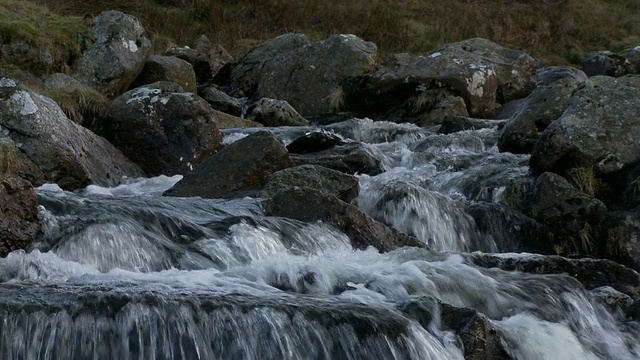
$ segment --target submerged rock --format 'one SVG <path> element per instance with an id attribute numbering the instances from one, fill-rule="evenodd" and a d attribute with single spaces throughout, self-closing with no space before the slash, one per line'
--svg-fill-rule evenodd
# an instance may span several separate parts
<path id="1" fill-rule="evenodd" d="M 216 154 L 207 159 L 187 175 L 173 187 L 165 192 L 166 196 L 190 197 L 197 196 L 205 198 L 219 198 L 231 195 L 240 191 L 255 192 L 267 183 L 271 174 L 279 170 L 293 166 L 285 146 L 269 131 L 258 131 L 229 145 Z"/>

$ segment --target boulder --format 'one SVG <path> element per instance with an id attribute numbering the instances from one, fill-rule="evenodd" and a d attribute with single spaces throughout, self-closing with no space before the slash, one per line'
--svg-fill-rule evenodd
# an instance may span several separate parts
<path id="1" fill-rule="evenodd" d="M 640 74 L 640 45 L 632 48 L 625 49 L 619 52 L 619 55 L 623 57 L 628 60 L 631 64 L 633 68 L 633 74 Z"/>
<path id="2" fill-rule="evenodd" d="M 504 120 L 477 119 L 464 116 L 447 116 L 442 123 L 441 127 L 438 129 L 438 133 L 445 134 L 449 134 L 462 131 L 469 130 L 478 130 L 480 129 L 500 127 L 505 124 Z"/>
<path id="3" fill-rule="evenodd" d="M 312 153 L 300 154 L 292 154 L 291 157 L 295 165 L 312 164 L 324 166 L 339 171 L 349 174 L 361 174 L 376 175 L 385 171 L 382 162 L 370 153 L 362 144 L 355 142 L 350 142 L 343 145 L 333 147 L 329 149 Z"/>
<path id="4" fill-rule="evenodd" d="M 205 35 L 200 35 L 194 42 L 192 48 L 194 49 L 204 56 L 209 66 L 209 70 L 212 75 L 205 79 L 204 77 L 199 77 L 199 83 L 204 83 L 208 81 L 226 64 L 234 60 L 233 56 L 220 44 L 211 42 L 209 38 Z M 205 75 L 206 70 L 204 64 L 197 66 L 194 63 L 194 68 L 196 68 L 196 72 Z M 202 67 L 202 70 L 199 68 Z"/>
<path id="5" fill-rule="evenodd" d="M 257 89 L 258 83 L 264 74 L 263 68 L 270 62 L 284 54 L 295 49 L 309 44 L 307 37 L 302 34 L 294 34 L 288 33 L 266 41 L 251 50 L 240 58 L 231 72 L 230 80 L 230 84 L 244 93 L 245 96 L 253 94 Z M 287 74 L 287 78 L 291 75 L 292 74 Z"/>
<path id="6" fill-rule="evenodd" d="M 588 76 L 581 70 L 571 66 L 552 66 L 543 68 L 537 70 L 537 87 L 550 85 L 555 82 L 564 79 L 574 79 L 577 83 L 581 83 L 587 80 Z"/>
<path id="7" fill-rule="evenodd" d="M 216 152 L 221 146 L 222 137 L 216 125 L 216 114 L 205 100 L 192 93 L 185 93 L 179 85 L 168 82 L 159 82 L 128 91 L 108 104 L 105 117 L 92 128 L 106 138 L 151 176 L 180 174 L 190 171 L 196 165 Z"/>
<path id="8" fill-rule="evenodd" d="M 247 109 L 246 118 L 253 121 L 260 123 L 266 126 L 274 127 L 281 126 L 308 126 L 309 122 L 304 118 L 286 101 L 267 98 L 263 98 L 250 105 Z"/>
<path id="9" fill-rule="evenodd" d="M 590 291 L 591 296 L 595 298 L 599 303 L 607 308 L 610 312 L 614 313 L 618 311 L 622 311 L 624 313 L 629 313 L 632 309 L 633 304 L 634 306 L 634 300 L 630 296 L 619 291 L 610 286 L 601 286 Z"/>
<path id="10" fill-rule="evenodd" d="M 41 227 L 38 217 L 38 202 L 35 190 L 31 184 L 18 176 L 18 151 L 13 141 L 8 137 L 0 133 L 0 258 L 5 256 L 12 251 L 26 248 L 36 237 L 40 231 Z"/>
<path id="11" fill-rule="evenodd" d="M 340 110 L 344 95 L 341 85 L 349 79 L 361 76 L 374 69 L 377 55 L 377 48 L 375 44 L 363 40 L 353 35 L 334 35 L 319 43 L 300 47 L 274 57 L 265 63 L 257 79 L 254 97 L 258 98 L 265 97 L 285 100 L 307 119 L 333 113 Z"/>
<path id="12" fill-rule="evenodd" d="M 563 177 L 554 173 L 546 172 L 539 176 L 536 180 L 531 190 L 531 194 L 525 199 L 525 212 L 533 218 L 544 223 L 562 222 L 568 219 L 574 219 L 586 217 L 594 214 L 606 212 L 607 208 L 601 201 L 584 193 L 573 186 Z"/>
<path id="13" fill-rule="evenodd" d="M 640 271 L 640 214 L 636 211 L 613 211 L 605 213 L 598 219 L 598 223 L 594 227 L 594 239 L 597 239 L 598 244 L 599 256 L 609 259 L 630 267 L 637 271 Z"/>
<path id="14" fill-rule="evenodd" d="M 579 167 L 593 167 L 599 174 L 611 173 L 619 170 L 640 160 L 640 116 L 640 89 L 630 85 L 623 80 L 605 76 L 597 76 L 590 79 L 579 86 L 572 96 L 567 107 L 558 120 L 549 125 L 532 149 L 530 164 L 532 170 L 537 174 L 547 171 L 563 173 L 572 168 Z"/>
<path id="15" fill-rule="evenodd" d="M 132 84 L 131 88 L 136 88 L 145 85 L 160 81 L 166 81 L 175 83 L 181 86 L 186 92 L 197 93 L 196 84 L 196 78 L 194 70 L 191 64 L 174 56 L 164 56 L 152 55 L 146 62 L 141 72 Z"/>
<path id="16" fill-rule="evenodd" d="M 422 115 L 418 119 L 415 123 L 422 127 L 441 124 L 444 122 L 447 117 L 452 116 L 467 117 L 469 116 L 465 102 L 463 98 L 456 96 L 448 96 L 436 103 L 435 107 Z"/>
<path id="17" fill-rule="evenodd" d="M 353 176 L 321 166 L 315 165 L 302 165 L 285 169 L 275 172 L 269 177 L 269 181 L 264 188 L 258 195 L 265 198 L 273 196 L 281 190 L 301 188 L 309 188 L 317 190 L 325 194 L 332 195 L 347 203 L 352 203 L 357 196 L 359 191 L 359 181 Z"/>
<path id="18" fill-rule="evenodd" d="M 312 131 L 294 140 L 286 147 L 290 154 L 304 154 L 318 152 L 330 149 L 337 146 L 346 144 L 342 137 L 325 131 Z"/>
<path id="19" fill-rule="evenodd" d="M 271 132 L 259 131 L 229 145 L 215 155 L 207 159 L 192 172 L 187 174 L 173 187 L 165 192 L 163 195 L 185 197 L 199 196 L 205 198 L 219 198 L 231 195 L 235 195 L 240 191 L 254 191 L 264 186 L 268 181 L 271 174 L 279 170 L 287 168 L 293 165 L 285 147 Z"/>
<path id="20" fill-rule="evenodd" d="M 589 77 L 593 76 L 602 75 L 616 77 L 634 73 L 634 67 L 628 59 L 618 54 L 608 51 L 598 51 L 587 54 L 583 64 L 584 71 Z"/>
<path id="21" fill-rule="evenodd" d="M 127 90 L 139 74 L 151 52 L 152 47 L 150 42 L 145 35 L 145 31 L 136 17 L 113 10 L 101 13 L 94 19 L 93 34 L 96 40 L 92 47 L 82 53 L 73 68 L 73 76 L 77 79 L 109 97 L 114 97 Z"/>
<path id="22" fill-rule="evenodd" d="M 95 184 L 103 186 L 112 186 L 118 184 L 124 176 L 131 177 L 145 176 L 142 170 L 129 160 L 106 140 L 69 120 L 57 104 L 51 99 L 21 88 L 12 79 L 0 78 L 0 127 L 2 132 L 13 140 L 17 146 L 43 173 L 46 181 L 57 183 L 63 189 L 72 190 Z"/>
<path id="23" fill-rule="evenodd" d="M 499 151 L 517 153 L 530 153 L 542 132 L 553 122 L 561 116 L 568 104 L 573 92 L 578 87 L 578 82 L 570 77 L 558 80 L 548 85 L 539 85 L 525 100 L 520 107 L 509 120 L 501 131 L 498 143 Z"/>
<path id="24" fill-rule="evenodd" d="M 374 220 L 359 209 L 354 205 L 344 202 L 336 197 L 311 188 L 298 188 L 280 191 L 264 203 L 265 215 L 290 218 L 310 222 L 322 221 L 330 224 L 342 231 L 351 239 L 352 245 L 355 249 L 365 249 L 371 245 L 383 253 L 404 246 L 425 247 L 426 245 L 418 240 Z"/>
<path id="25" fill-rule="evenodd" d="M 20 36 L 12 36 L 10 33 L 3 36 L 3 40 L 0 46 L 0 58 L 2 58 L 3 63 L 21 66 L 28 64 L 28 68 L 35 73 L 42 74 L 51 71 L 54 64 L 54 59 L 51 53 Z M 33 34 L 34 37 L 38 35 Z"/>
<path id="26" fill-rule="evenodd" d="M 215 120 L 216 124 L 219 129 L 236 128 L 244 128 L 259 127 L 263 127 L 263 125 L 259 123 L 250 120 L 244 119 L 225 113 L 216 110 L 212 110 L 215 116 Z"/>
<path id="27" fill-rule="evenodd" d="M 243 102 L 239 99 L 230 96 L 221 90 L 214 86 L 210 86 L 205 88 L 198 94 L 209 103 L 213 109 L 238 117 L 243 116 Z"/>

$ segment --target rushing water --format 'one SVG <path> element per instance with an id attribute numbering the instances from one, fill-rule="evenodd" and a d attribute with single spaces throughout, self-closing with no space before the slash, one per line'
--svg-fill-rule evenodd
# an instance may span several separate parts
<path id="1" fill-rule="evenodd" d="M 326 126 L 322 129 L 366 144 L 368 150 L 382 161 L 387 171 L 377 176 L 359 176 L 361 187 L 357 205 L 373 217 L 427 242 L 433 251 L 405 247 L 382 255 L 374 249 L 352 251 L 348 237 L 328 225 L 264 216 L 258 199 L 249 198 L 230 200 L 161 197 L 161 193 L 179 180 L 180 176 L 131 180 L 115 188 L 90 187 L 78 193 L 65 192 L 53 184 L 38 188 L 44 234 L 29 252 L 17 251 L 0 260 L 0 359 L 463 359 L 464 348 L 456 333 L 444 328 L 440 314 L 441 303 L 474 309 L 486 316 L 499 333 L 510 356 L 520 359 L 637 359 L 640 355 L 640 325 L 602 307 L 573 279 L 565 275 L 535 275 L 475 267 L 459 254 L 473 251 L 500 252 L 499 241 L 479 233 L 473 219 L 464 212 L 465 201 L 499 202 L 509 181 L 527 176 L 527 156 L 499 153 L 495 147 L 496 129 L 441 135 L 427 129 L 364 119 Z M 286 143 L 312 129 L 308 128 L 278 128 L 272 130 Z M 225 143 L 236 141 L 254 130 L 226 131 Z M 405 310 L 414 305 L 421 309 L 423 316 Z"/>

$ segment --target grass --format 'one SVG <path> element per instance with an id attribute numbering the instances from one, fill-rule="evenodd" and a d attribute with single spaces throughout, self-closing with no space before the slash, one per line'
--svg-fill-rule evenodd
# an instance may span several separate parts
<path id="1" fill-rule="evenodd" d="M 156 53 L 161 53 L 173 44 L 190 45 L 198 35 L 205 34 L 212 40 L 221 44 L 237 57 L 258 43 L 286 32 L 303 32 L 313 41 L 318 41 L 336 33 L 352 33 L 377 44 L 382 55 L 401 52 L 423 53 L 441 44 L 476 37 L 483 37 L 507 47 L 523 50 L 541 59 L 547 64 L 568 64 L 579 65 L 588 51 L 604 49 L 615 51 L 640 44 L 640 1 L 630 0 L 410 0 L 324 0 L 136 0 L 34 0 L 39 6 L 28 0 L 0 0 L 0 33 L 5 44 L 9 38 L 20 37 L 54 52 L 56 67 L 62 70 L 79 50 L 81 44 L 73 40 L 86 31 L 86 26 L 82 19 L 86 16 L 94 16 L 105 10 L 116 9 L 137 15 L 151 36 Z"/>
<path id="2" fill-rule="evenodd" d="M 568 173 L 568 178 L 569 182 L 584 193 L 591 196 L 595 196 L 597 195 L 601 185 L 601 182 L 596 176 L 595 170 L 591 167 L 572 168 Z"/>
<path id="3" fill-rule="evenodd" d="M 65 113 L 69 119 L 81 125 L 87 121 L 91 121 L 100 117 L 104 114 L 108 100 L 107 97 L 88 87 L 77 87 L 69 86 L 67 87 L 57 88 L 43 91 L 43 95 L 49 97 L 55 101 Z"/>

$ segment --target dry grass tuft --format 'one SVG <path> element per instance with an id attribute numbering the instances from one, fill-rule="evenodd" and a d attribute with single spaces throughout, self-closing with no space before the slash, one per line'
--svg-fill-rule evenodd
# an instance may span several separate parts
<path id="1" fill-rule="evenodd" d="M 345 98 L 345 94 L 344 90 L 341 86 L 337 86 L 328 96 L 329 104 L 330 109 L 334 112 L 339 112 L 344 106 Z"/>
<path id="2" fill-rule="evenodd" d="M 71 86 L 47 90 L 42 93 L 55 101 L 65 113 L 69 119 L 81 125 L 87 121 L 91 121 L 100 117 L 104 114 L 108 100 L 105 96 L 90 88 L 86 87 L 75 87 Z"/>
<path id="3" fill-rule="evenodd" d="M 584 167 L 582 168 L 575 168 L 569 171 L 569 180 L 573 185 L 586 194 L 592 196 L 596 196 L 602 182 L 597 178 L 593 167 Z"/>

